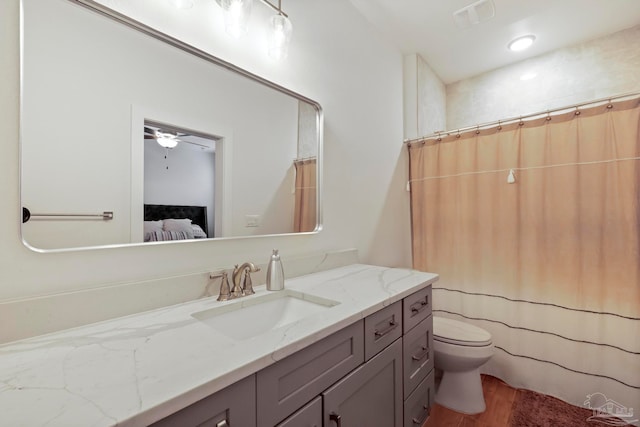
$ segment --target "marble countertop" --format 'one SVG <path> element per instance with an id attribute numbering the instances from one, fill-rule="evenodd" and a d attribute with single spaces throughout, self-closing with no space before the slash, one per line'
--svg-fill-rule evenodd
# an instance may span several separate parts
<path id="1" fill-rule="evenodd" d="M 324 311 L 243 341 L 233 339 L 233 325 L 229 325 L 230 334 L 222 334 L 191 315 L 221 305 L 244 304 L 269 292 L 263 287 L 256 287 L 257 294 L 228 302 L 219 302 L 214 298 L 207 298 L 50 334 L 0 345 L 0 418 L 3 425 L 36 427 L 41 426 L 145 426 L 181 409 L 319 340 L 437 280 L 436 274 L 358 264 L 286 280 L 286 288 L 340 303 Z M 260 322 L 260 319 L 246 319 L 247 322 Z"/>

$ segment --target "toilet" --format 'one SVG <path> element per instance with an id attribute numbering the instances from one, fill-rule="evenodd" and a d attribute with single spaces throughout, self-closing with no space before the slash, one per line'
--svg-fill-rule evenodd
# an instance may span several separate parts
<path id="1" fill-rule="evenodd" d="M 493 346 L 491 334 L 483 329 L 467 323 L 452 319 L 434 316 L 433 321 L 434 355 L 435 367 L 443 372 L 442 379 L 436 393 L 435 401 L 439 404 L 455 411 L 467 414 L 475 414 L 483 412 L 486 408 L 479 369 L 493 354 Z"/>

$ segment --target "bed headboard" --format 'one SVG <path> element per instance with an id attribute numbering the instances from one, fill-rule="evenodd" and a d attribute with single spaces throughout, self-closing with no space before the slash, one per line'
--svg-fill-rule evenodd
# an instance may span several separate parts
<path id="1" fill-rule="evenodd" d="M 192 206 L 170 205 L 166 205 L 144 204 L 144 221 L 153 221 L 171 218 L 178 219 L 182 219 L 187 218 L 191 219 L 193 224 L 198 224 L 208 235 L 207 220 L 207 206 Z"/>

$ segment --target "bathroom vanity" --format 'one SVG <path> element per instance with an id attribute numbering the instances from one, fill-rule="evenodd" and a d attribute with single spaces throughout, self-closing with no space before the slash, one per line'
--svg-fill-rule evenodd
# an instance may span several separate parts
<path id="1" fill-rule="evenodd" d="M 434 397 L 431 298 L 431 284 L 439 277 L 435 274 L 357 264 L 287 280 L 285 291 L 269 292 L 258 286 L 254 295 L 222 303 L 209 298 L 0 346 L 0 404 L 4 419 L 12 425 L 196 426 L 201 425 L 255 427 L 276 426 L 421 426 L 427 418 Z"/>

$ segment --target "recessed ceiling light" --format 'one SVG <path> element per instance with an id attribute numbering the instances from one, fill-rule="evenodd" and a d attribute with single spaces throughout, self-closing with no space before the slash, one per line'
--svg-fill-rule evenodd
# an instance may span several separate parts
<path id="1" fill-rule="evenodd" d="M 513 40 L 508 44 L 508 48 L 512 51 L 520 51 L 524 50 L 528 48 L 532 45 L 536 38 L 532 35 L 528 35 L 520 37 Z"/>
<path id="2" fill-rule="evenodd" d="M 529 72 L 522 75 L 521 74 L 520 80 L 525 81 L 533 79 L 536 77 L 537 77 L 537 73 L 533 72 Z"/>

